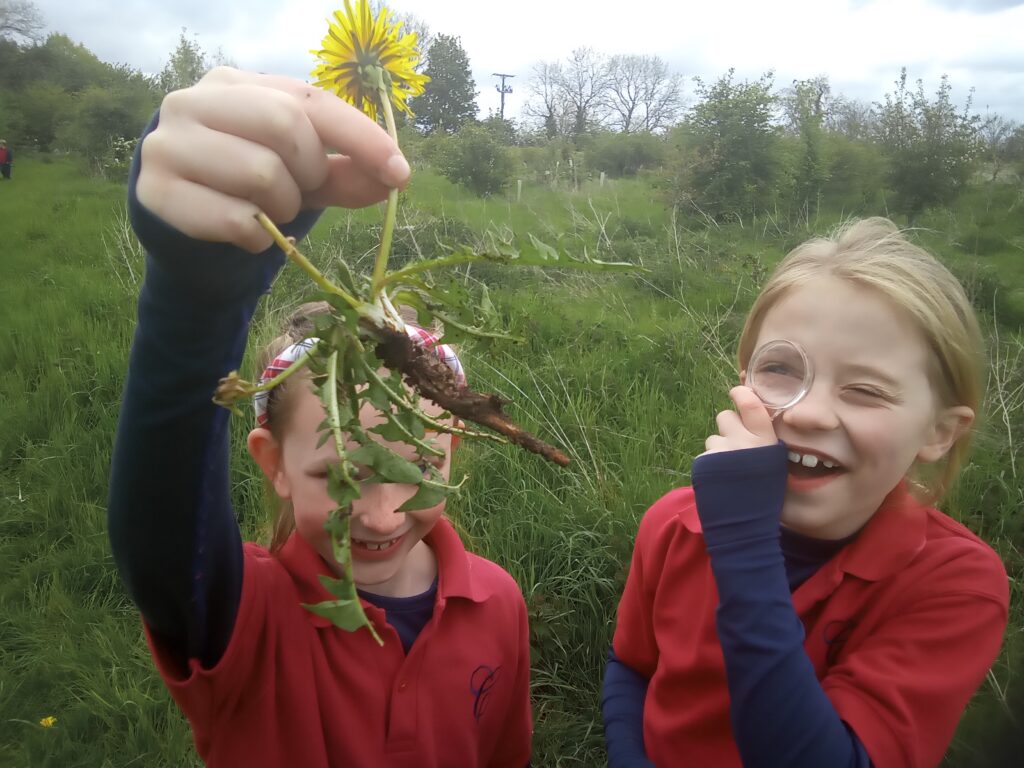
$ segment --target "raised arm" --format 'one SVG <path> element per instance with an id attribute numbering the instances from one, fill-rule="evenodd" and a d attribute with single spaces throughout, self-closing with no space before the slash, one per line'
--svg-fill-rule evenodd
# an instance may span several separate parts
<path id="1" fill-rule="evenodd" d="M 206 667 L 216 663 L 230 638 L 241 587 L 240 537 L 228 499 L 228 413 L 210 402 L 219 378 L 240 364 L 253 311 L 284 258 L 252 216 L 258 209 L 267 212 L 290 235 L 301 238 L 315 222 L 318 206 L 361 206 L 385 198 L 389 184 L 405 183 L 409 168 L 386 133 L 346 103 L 297 81 L 219 68 L 194 87 L 168 96 L 136 152 L 129 187 L 129 213 L 146 253 L 146 270 L 114 453 L 108 511 L 111 548 L 127 588 L 154 634 L 181 658 L 199 658 Z"/>

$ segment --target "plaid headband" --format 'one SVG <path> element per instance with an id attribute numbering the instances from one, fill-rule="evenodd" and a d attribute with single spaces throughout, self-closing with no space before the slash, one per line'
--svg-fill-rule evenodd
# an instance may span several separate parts
<path id="1" fill-rule="evenodd" d="M 466 377 L 461 363 L 453 348 L 449 344 L 438 344 L 438 337 L 428 331 L 413 325 L 406 325 L 405 330 L 408 336 L 428 350 L 433 350 L 439 359 L 452 370 L 459 388 L 466 385 Z M 280 374 L 312 348 L 319 340 L 315 338 L 308 338 L 287 347 L 273 359 L 263 372 L 258 381 L 258 385 L 263 385 Z M 257 425 L 265 428 L 269 422 L 268 406 L 270 391 L 264 391 L 256 394 L 253 399 Z"/>

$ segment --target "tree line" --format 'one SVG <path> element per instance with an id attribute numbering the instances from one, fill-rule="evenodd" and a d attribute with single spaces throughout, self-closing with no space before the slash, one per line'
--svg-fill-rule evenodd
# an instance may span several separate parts
<path id="1" fill-rule="evenodd" d="M 4 25 L 12 2 L 0 0 L 0 134 L 20 150 L 57 151 L 82 155 L 99 174 L 116 175 L 125 173 L 136 139 L 166 93 L 193 84 L 211 67 L 228 62 L 220 52 L 208 54 L 182 29 L 178 45 L 158 74 L 149 76 L 127 65 L 103 62 L 88 49 L 64 34 L 51 34 L 42 39 L 31 26 L 26 33 L 13 34 Z M 31 7 L 29 3 L 15 2 L 17 8 Z"/>
<path id="2" fill-rule="evenodd" d="M 433 34 L 421 20 L 407 14 L 401 19 L 419 34 L 425 53 L 422 69 L 431 79 L 424 94 L 411 102 L 416 118 L 402 126 L 405 151 L 479 194 L 495 194 L 515 179 L 573 186 L 602 172 L 613 177 L 649 173 L 671 204 L 717 220 L 755 216 L 763 212 L 799 215 L 822 205 L 852 211 L 883 207 L 912 221 L 926 208 L 950 204 L 982 168 L 990 185 L 1010 183 L 1024 189 L 1024 127 L 997 115 L 978 115 L 969 96 L 959 106 L 945 77 L 932 94 L 902 70 L 882 100 L 868 104 L 834 93 L 825 75 L 777 87 L 771 71 L 755 79 L 738 79 L 732 69 L 711 81 L 693 77 L 689 94 L 684 79 L 656 55 L 606 55 L 581 47 L 559 61 L 538 61 L 526 80 L 527 101 L 520 120 L 505 120 L 494 114 L 479 120 L 470 62 L 457 36 Z M 0 0 L 0 132 L 18 148 L 79 153 L 101 174 L 124 174 L 136 138 L 166 92 L 195 83 L 211 66 L 230 62 L 220 51 L 209 55 L 184 30 L 160 73 L 148 75 L 126 65 L 106 63 L 62 33 L 41 37 L 42 22 L 29 0 Z"/>

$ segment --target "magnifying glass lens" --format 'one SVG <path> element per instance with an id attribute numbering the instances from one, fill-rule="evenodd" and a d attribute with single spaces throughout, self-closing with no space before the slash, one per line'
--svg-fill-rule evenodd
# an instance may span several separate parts
<path id="1" fill-rule="evenodd" d="M 783 340 L 769 342 L 757 349 L 752 357 L 747 370 L 747 383 L 767 407 L 777 411 L 792 407 L 804 396 L 809 389 L 813 378 L 810 364 L 804 351 L 795 343 Z"/>

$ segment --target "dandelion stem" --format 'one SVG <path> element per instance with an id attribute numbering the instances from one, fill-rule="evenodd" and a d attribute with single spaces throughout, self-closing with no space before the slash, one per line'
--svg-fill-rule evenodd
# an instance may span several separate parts
<path id="1" fill-rule="evenodd" d="M 255 394 L 270 390 L 282 384 L 289 378 L 304 367 L 309 361 L 318 348 L 319 342 L 313 344 L 310 348 L 280 373 L 275 374 L 272 378 L 260 385 L 254 386 L 248 393 Z"/>
<path id="2" fill-rule="evenodd" d="M 401 282 L 411 276 L 423 272 L 439 268 L 473 263 L 486 260 L 487 256 L 470 252 L 462 251 L 451 255 L 427 260 L 418 261 L 388 274 L 382 281 L 382 286 Z"/>
<path id="3" fill-rule="evenodd" d="M 256 214 L 255 218 L 272 237 L 288 258 L 295 263 L 307 273 L 317 285 L 325 291 L 339 296 L 354 309 L 358 309 L 362 303 L 343 289 L 331 282 L 297 249 L 292 238 L 285 237 L 273 222 L 261 211 Z"/>
<path id="4" fill-rule="evenodd" d="M 383 285 L 391 247 L 397 212 L 398 189 L 391 189 L 388 194 L 387 205 L 381 238 L 380 248 L 375 260 L 371 283 L 371 302 L 375 301 Z M 390 97 L 390 90 L 386 87 L 381 87 L 378 92 L 388 133 L 397 144 L 397 132 Z"/>
<path id="5" fill-rule="evenodd" d="M 341 430 L 341 422 L 338 398 L 338 351 L 336 348 L 328 358 L 326 387 L 328 424 L 335 441 L 336 449 L 339 453 L 339 457 L 345 443 Z M 351 552 L 351 538 L 349 530 L 349 520 L 346 515 L 344 526 L 345 538 L 343 542 L 333 541 L 334 545 L 342 547 L 346 555 L 342 558 L 336 558 L 342 566 L 343 579 L 354 586 L 354 579 Z M 383 646 L 383 641 L 372 624 L 366 616 L 357 598 L 353 603 L 365 625 L 378 645 Z M 343 460 L 338 466 L 348 481 L 352 482 L 346 471 Z M 332 514 L 340 515 L 342 510 L 336 509 Z M 330 535 L 335 538 L 333 531 Z"/>

